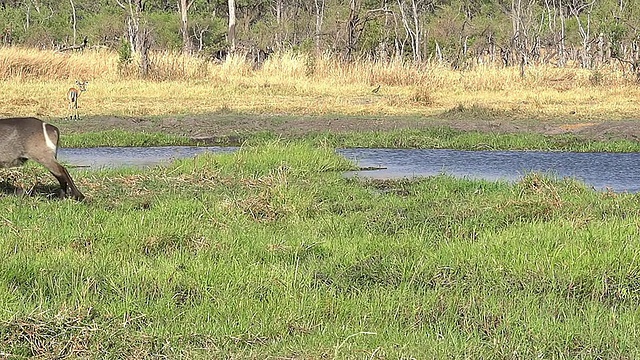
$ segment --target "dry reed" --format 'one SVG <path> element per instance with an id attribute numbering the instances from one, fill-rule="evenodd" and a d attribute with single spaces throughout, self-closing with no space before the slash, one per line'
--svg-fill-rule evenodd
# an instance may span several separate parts
<path id="1" fill-rule="evenodd" d="M 636 99 L 640 93 L 632 75 L 615 66 L 605 67 L 595 71 L 572 67 L 560 68 L 542 65 L 527 67 L 523 78 L 518 69 L 478 66 L 470 70 L 457 71 L 438 63 L 413 64 L 397 60 L 386 62 L 362 61 L 347 64 L 334 56 L 291 53 L 274 54 L 257 68 L 241 55 L 230 56 L 225 61 L 217 62 L 202 57 L 186 56 L 179 53 L 155 52 L 150 55 L 151 68 L 147 80 L 138 79 L 136 62 L 122 63 L 116 53 L 102 49 L 85 51 L 81 53 L 64 53 L 12 47 L 0 48 L 0 90 L 4 95 L 0 102 L 0 115 L 35 115 L 49 117 L 65 117 L 66 105 L 63 95 L 75 79 L 91 80 L 89 90 L 80 100 L 81 112 L 90 115 L 108 114 L 139 116 L 213 112 L 223 110 L 257 113 L 325 114 L 330 113 L 391 115 L 412 114 L 431 115 L 462 105 L 555 117 L 576 114 L 586 119 L 631 117 L 639 111 Z"/>

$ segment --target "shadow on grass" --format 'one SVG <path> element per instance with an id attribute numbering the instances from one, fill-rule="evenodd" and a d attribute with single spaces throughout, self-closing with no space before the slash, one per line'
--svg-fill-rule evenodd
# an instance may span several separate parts
<path id="1" fill-rule="evenodd" d="M 27 188 L 16 185 L 6 181 L 0 181 L 0 196 L 4 195 L 9 196 L 35 197 L 49 199 L 60 199 L 64 198 L 62 189 L 59 186 L 51 184 L 41 184 L 37 183 Z"/>

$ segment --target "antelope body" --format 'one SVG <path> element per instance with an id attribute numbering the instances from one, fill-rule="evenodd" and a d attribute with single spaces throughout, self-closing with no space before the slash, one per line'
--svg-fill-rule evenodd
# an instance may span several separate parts
<path id="1" fill-rule="evenodd" d="M 88 81 L 81 82 L 76 80 L 76 84 L 78 88 L 73 87 L 68 90 L 67 94 L 67 98 L 69 102 L 69 115 L 70 113 L 69 119 L 72 120 L 74 119 L 74 113 L 75 115 L 75 119 L 79 119 L 78 112 L 78 99 L 82 92 L 86 91 L 86 86 L 88 85 Z"/>
<path id="2" fill-rule="evenodd" d="M 32 117 L 27 118 L 14 118 L 0 119 L 0 167 L 14 167 L 22 165 L 30 159 L 41 164 L 50 171 L 60 184 L 64 196 L 69 195 L 78 201 L 83 200 L 84 196 L 77 188 L 66 168 L 57 161 L 57 154 L 59 135 L 59 128 Z"/>

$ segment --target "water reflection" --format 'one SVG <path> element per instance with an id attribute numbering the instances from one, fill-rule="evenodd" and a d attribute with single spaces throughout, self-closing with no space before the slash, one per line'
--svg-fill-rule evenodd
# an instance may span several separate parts
<path id="1" fill-rule="evenodd" d="M 476 179 L 516 181 L 520 179 L 526 174 L 532 172 L 542 173 L 560 178 L 567 177 L 575 178 L 599 190 L 610 189 L 617 192 L 640 192 L 640 153 L 584 153 L 562 152 L 520 151 L 472 151 L 409 149 L 340 149 L 339 153 L 363 167 L 385 167 L 381 170 L 353 172 L 347 175 L 382 179 L 401 178 L 447 174 L 457 177 Z"/>

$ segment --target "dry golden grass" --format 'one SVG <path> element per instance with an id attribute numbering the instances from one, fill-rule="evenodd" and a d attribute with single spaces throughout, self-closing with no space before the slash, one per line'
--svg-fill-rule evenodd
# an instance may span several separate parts
<path id="1" fill-rule="evenodd" d="M 622 69 L 612 67 L 594 71 L 575 68 L 556 68 L 548 66 L 535 66 L 527 68 L 525 77 L 521 79 L 518 68 L 477 67 L 467 71 L 455 71 L 437 64 L 410 65 L 395 61 L 387 63 L 361 62 L 346 64 L 330 56 L 312 57 L 288 53 L 273 55 L 257 70 L 238 55 L 220 64 L 200 58 L 171 53 L 155 53 L 151 55 L 151 73 L 147 81 L 136 78 L 135 62 L 121 67 L 117 54 L 104 50 L 92 50 L 81 53 L 62 53 L 10 47 L 0 49 L 0 116 L 38 116 L 48 118 L 59 118 L 67 115 L 66 91 L 78 79 L 90 80 L 88 91 L 81 96 L 79 104 L 82 115 L 144 116 L 232 111 L 252 113 L 304 114 L 395 115 L 434 115 L 461 105 L 506 111 L 539 118 L 619 119 L 635 117 L 640 112 L 638 101 L 640 90 L 630 74 L 625 74 Z M 372 92 L 379 85 L 379 92 Z"/>

